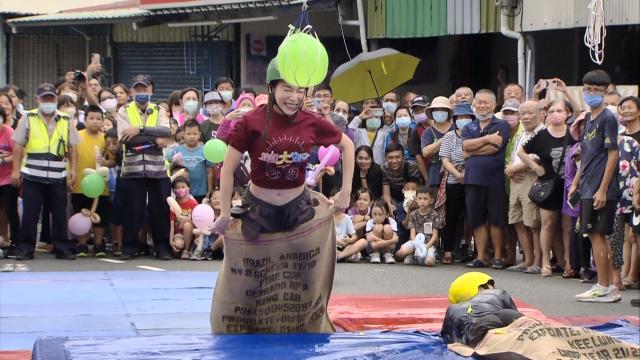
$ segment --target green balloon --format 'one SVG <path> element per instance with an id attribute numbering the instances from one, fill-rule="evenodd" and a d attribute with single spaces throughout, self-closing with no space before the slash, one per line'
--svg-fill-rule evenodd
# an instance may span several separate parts
<path id="1" fill-rule="evenodd" d="M 208 161 L 215 164 L 223 162 L 225 156 L 227 151 L 227 145 L 222 141 L 218 139 L 211 139 L 205 143 L 203 150 L 204 156 L 206 159 Z"/>
<path id="2" fill-rule="evenodd" d="M 91 173 L 93 174 L 86 175 L 83 179 L 81 183 L 81 190 L 84 195 L 90 198 L 96 198 L 100 196 L 103 192 L 105 187 L 105 180 L 100 174 L 96 173 Z"/>
<path id="3" fill-rule="evenodd" d="M 313 36 L 304 32 L 297 31 L 291 35 L 287 36 L 278 49 L 277 60 L 277 67 L 283 79 L 288 83 L 292 85 L 304 88 L 320 84 L 325 79 L 328 69 L 328 55 L 325 48 L 315 35 Z"/>

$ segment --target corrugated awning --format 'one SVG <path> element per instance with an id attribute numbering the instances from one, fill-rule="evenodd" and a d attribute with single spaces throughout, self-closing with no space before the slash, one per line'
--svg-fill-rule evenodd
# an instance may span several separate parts
<path id="1" fill-rule="evenodd" d="M 127 8 L 123 9 L 100 10 L 94 11 L 65 12 L 24 17 L 7 20 L 7 24 L 13 27 L 20 26 L 57 25 L 71 25 L 111 23 L 121 21 L 131 21 L 144 18 L 152 14 L 150 11 L 137 8 Z"/>
<path id="2" fill-rule="evenodd" d="M 301 6 L 304 0 L 259 0 L 237 1 L 232 0 L 218 1 L 210 4 L 187 7 L 180 7 L 158 8 L 150 10 L 140 8 L 138 0 L 126 0 L 112 3 L 110 7 L 102 6 L 91 8 L 79 8 L 57 13 L 24 17 L 11 19 L 6 21 L 14 30 L 18 27 L 37 26 L 104 24 L 123 22 L 134 22 L 134 28 L 176 22 L 229 21 L 236 19 L 258 18 L 268 15 L 277 14 Z M 335 9 L 335 0 L 314 0 L 312 10 L 321 10 Z M 126 9 L 121 5 L 126 4 Z"/>

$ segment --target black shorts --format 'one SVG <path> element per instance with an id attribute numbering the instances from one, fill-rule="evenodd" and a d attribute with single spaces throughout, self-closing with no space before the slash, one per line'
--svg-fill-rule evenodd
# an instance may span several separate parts
<path id="1" fill-rule="evenodd" d="M 467 221 L 472 230 L 488 223 L 492 226 L 505 227 L 507 222 L 507 201 L 506 192 L 504 187 L 492 187 L 473 185 L 465 185 L 465 198 L 467 213 Z"/>
<path id="2" fill-rule="evenodd" d="M 98 205 L 96 209 L 96 213 L 100 216 L 100 222 L 94 225 L 95 227 L 104 228 L 105 224 L 109 224 L 110 220 L 111 205 L 110 201 L 109 196 L 100 196 L 98 201 Z M 71 202 L 74 214 L 79 212 L 83 209 L 91 210 L 93 199 L 89 198 L 82 194 L 78 193 L 72 193 L 71 196 Z"/>
<path id="3" fill-rule="evenodd" d="M 303 193 L 288 203 L 281 206 L 276 206 L 263 201 L 254 196 L 250 191 L 246 191 L 242 201 L 242 208 L 246 210 L 242 216 L 242 222 L 241 229 L 244 236 L 248 239 L 254 240 L 258 238 L 260 234 L 265 233 L 287 232 L 307 222 L 315 217 L 315 206 L 318 205 L 317 200 L 311 198 L 309 190 L 305 189 Z"/>
<path id="4" fill-rule="evenodd" d="M 617 208 L 617 201 L 613 200 L 606 201 L 605 207 L 596 211 L 593 207 L 594 200 L 590 199 L 581 199 L 580 233 L 585 234 L 595 234 L 610 235 L 613 233 L 615 217 L 615 213 Z"/>

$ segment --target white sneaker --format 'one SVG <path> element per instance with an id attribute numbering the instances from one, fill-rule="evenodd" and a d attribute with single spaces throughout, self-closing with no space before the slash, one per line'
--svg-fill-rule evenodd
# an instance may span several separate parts
<path id="1" fill-rule="evenodd" d="M 403 263 L 407 265 L 413 265 L 417 264 L 417 260 L 413 254 L 407 255 L 404 259 Z"/>
<path id="2" fill-rule="evenodd" d="M 610 287 L 611 293 L 614 299 L 613 302 L 616 302 L 621 301 L 621 295 L 619 290 L 617 286 L 612 284 Z"/>
<path id="3" fill-rule="evenodd" d="M 348 257 L 346 261 L 352 263 L 356 263 L 360 262 L 361 256 L 360 252 L 354 254 L 349 257 Z"/>
<path id="4" fill-rule="evenodd" d="M 603 287 L 596 283 L 591 289 L 583 293 L 575 295 L 575 299 L 580 302 L 593 302 L 608 303 L 613 302 L 620 301 L 621 298 L 619 294 L 615 294 L 610 287 Z"/>
<path id="5" fill-rule="evenodd" d="M 378 252 L 374 252 L 376 253 L 371 254 L 370 259 L 370 263 L 381 263 L 380 254 Z"/>
<path id="6" fill-rule="evenodd" d="M 393 264 L 396 262 L 394 258 L 392 253 L 388 252 L 384 254 L 384 263 L 387 264 Z"/>

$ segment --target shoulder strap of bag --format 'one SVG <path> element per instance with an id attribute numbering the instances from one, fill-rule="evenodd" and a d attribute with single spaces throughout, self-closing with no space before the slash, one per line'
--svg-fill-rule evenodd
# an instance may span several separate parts
<path id="1" fill-rule="evenodd" d="M 559 172 L 562 165 L 563 164 L 567 148 L 569 136 L 571 136 L 570 133 L 569 129 L 567 128 L 566 134 L 565 134 L 563 142 L 563 148 L 561 156 L 557 166 L 555 170 L 556 176 L 560 176 Z"/>

